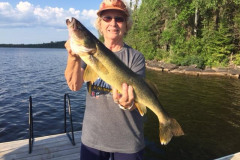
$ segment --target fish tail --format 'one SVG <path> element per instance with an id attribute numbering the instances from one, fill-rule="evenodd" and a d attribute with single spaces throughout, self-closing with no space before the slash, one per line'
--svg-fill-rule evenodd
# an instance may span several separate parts
<path id="1" fill-rule="evenodd" d="M 175 119 L 171 118 L 170 117 L 170 121 L 168 123 L 164 124 L 160 122 L 159 128 L 160 132 L 159 135 L 161 144 L 163 145 L 167 145 L 173 136 L 179 136 L 184 135 L 184 133 L 181 127 L 177 121 Z"/>

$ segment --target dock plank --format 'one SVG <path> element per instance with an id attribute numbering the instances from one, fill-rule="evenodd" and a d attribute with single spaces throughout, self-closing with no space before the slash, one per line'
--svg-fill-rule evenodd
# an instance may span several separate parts
<path id="1" fill-rule="evenodd" d="M 37 145 L 42 144 L 50 143 L 58 141 L 69 140 L 69 138 L 65 135 L 67 134 L 55 134 L 57 135 L 52 135 L 48 136 L 40 137 L 37 138 L 38 142 Z M 23 139 L 25 140 L 12 141 L 10 142 L 0 143 L 0 152 L 4 151 L 9 149 L 18 148 L 24 145 L 28 145 L 28 139 Z M 79 130 L 78 132 L 74 132 L 74 136 L 76 137 L 80 137 L 81 136 L 81 132 Z M 36 141 L 36 138 L 35 139 Z"/>
<path id="2" fill-rule="evenodd" d="M 35 151 L 42 149 L 49 148 L 60 146 L 68 145 L 72 145 L 71 144 L 70 140 L 66 139 L 65 140 L 57 141 L 56 139 L 56 142 L 47 142 L 46 140 L 46 143 L 35 143 L 34 141 L 33 145 L 32 150 Z M 16 153 L 19 152 L 19 153 L 22 152 L 26 152 L 28 151 L 28 147 L 22 147 L 23 145 L 22 146 L 18 146 L 18 147 L 13 146 L 12 148 L 3 148 L 2 152 L 1 150 L 0 152 L 0 156 L 4 154 L 6 154 L 13 151 L 14 149 Z M 75 139 L 75 143 L 80 143 L 80 139 Z"/>
<path id="3" fill-rule="evenodd" d="M 28 139 L 16 141 L 1 143 L 0 144 L 0 160 L 33 160 L 54 159 L 67 159 L 71 160 L 75 159 L 79 159 L 80 155 L 80 147 L 81 143 L 80 139 L 81 135 L 81 131 L 77 131 L 79 132 L 74 132 L 75 142 L 75 146 L 73 146 L 67 134 L 60 134 L 41 137 L 35 138 L 34 141 L 31 154 L 28 154 Z"/>
<path id="4" fill-rule="evenodd" d="M 76 158 L 80 159 L 80 148 L 73 148 L 71 149 L 65 150 L 55 151 L 57 152 L 52 152 L 44 154 L 40 154 L 29 157 L 22 158 L 18 158 L 18 160 L 35 160 L 52 159 L 63 159 L 67 160 L 71 159 Z M 77 156 L 75 155 L 79 155 L 78 157 L 74 157 L 71 155 Z"/>

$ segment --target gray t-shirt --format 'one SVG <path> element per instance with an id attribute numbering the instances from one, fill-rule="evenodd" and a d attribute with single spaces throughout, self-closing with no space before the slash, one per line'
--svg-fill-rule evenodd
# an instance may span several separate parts
<path id="1" fill-rule="evenodd" d="M 87 94 L 86 99 L 86 106 L 83 123 L 82 134 L 82 143 L 92 148 L 108 152 L 129 153 L 135 153 L 143 149 L 145 145 L 144 141 L 143 122 L 143 118 L 137 110 L 130 111 L 120 109 L 118 105 L 114 103 L 111 91 L 111 86 L 99 78 L 92 85 L 88 81 L 87 86 L 89 94 Z M 124 44 L 124 47 L 119 51 L 114 53 L 133 71 L 143 77 L 145 76 L 145 59 L 143 55 L 139 52 L 128 46 L 129 45 Z M 86 64 L 82 61 L 82 68 L 86 69 Z"/>

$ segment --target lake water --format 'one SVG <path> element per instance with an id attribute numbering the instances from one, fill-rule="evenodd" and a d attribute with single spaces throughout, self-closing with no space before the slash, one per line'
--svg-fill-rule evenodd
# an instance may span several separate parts
<path id="1" fill-rule="evenodd" d="M 206 76 L 200 77 L 165 73 L 148 70 L 147 74 L 147 78 L 154 82 L 158 87 L 160 91 L 160 100 L 165 109 L 175 118 L 176 118 L 181 125 L 185 133 L 185 136 L 171 139 L 173 140 L 166 146 L 162 146 L 158 144 L 159 139 L 157 134 L 158 128 L 156 123 L 157 119 L 150 111 L 147 115 L 148 119 L 145 125 L 145 131 L 146 139 L 150 141 L 148 149 L 148 160 L 155 160 L 159 159 L 164 160 L 210 160 L 238 152 L 240 152 L 240 80 L 236 79 L 231 79 L 223 77 L 218 77 Z"/>
<path id="2" fill-rule="evenodd" d="M 32 96 L 33 105 L 34 127 L 34 133 L 35 137 L 52 134 L 63 133 L 64 131 L 64 111 L 63 107 L 64 101 L 64 94 L 69 93 L 71 100 L 71 102 L 74 126 L 75 130 L 81 130 L 81 126 L 85 107 L 85 94 L 84 89 L 78 92 L 73 92 L 69 90 L 64 77 L 64 72 L 67 60 L 67 54 L 65 49 L 32 49 L 28 48 L 24 49 L 12 48 L 0 48 L 0 142 L 2 142 L 28 138 L 28 110 L 29 96 Z"/>
<path id="3" fill-rule="evenodd" d="M 167 146 L 162 146 L 159 144 L 158 129 L 158 122 L 156 116 L 150 111 L 146 114 L 145 131 L 146 147 L 145 160 L 208 160 L 235 153 L 240 151 L 240 80 L 221 77 L 200 77 L 171 74 L 147 70 L 147 78 L 154 82 L 158 87 L 160 91 L 160 100 L 166 110 L 180 123 L 186 135 L 181 137 L 173 138 Z M 70 91 L 65 81 L 64 74 L 67 58 L 67 53 L 65 49 L 36 49 L 0 48 L 0 143 L 15 140 L 24 139 L 28 138 L 28 110 L 29 96 L 32 96 L 33 102 L 34 130 L 34 136 L 36 137 L 60 133 L 64 132 L 64 125 L 63 119 L 64 115 L 63 108 L 63 98 L 65 93 L 69 93 L 71 98 L 71 102 L 74 126 L 74 130 L 81 130 L 84 111 L 85 109 L 85 96 L 86 90 L 84 85 L 82 90 L 75 92 Z"/>

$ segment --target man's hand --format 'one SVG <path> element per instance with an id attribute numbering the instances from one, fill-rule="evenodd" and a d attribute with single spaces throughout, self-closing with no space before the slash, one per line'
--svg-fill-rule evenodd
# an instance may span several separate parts
<path id="1" fill-rule="evenodd" d="M 133 87 L 129 85 L 129 86 L 125 83 L 123 83 L 122 86 L 122 94 L 119 94 L 117 89 L 113 88 L 112 90 L 113 94 L 113 98 L 114 102 L 119 104 L 121 109 L 127 110 L 125 109 L 127 109 L 131 111 L 135 109 L 136 107 L 134 103 L 134 92 Z"/>
<path id="2" fill-rule="evenodd" d="M 73 53 L 71 49 L 70 42 L 70 40 L 68 39 L 65 44 L 65 47 L 69 54 L 69 58 L 71 58 L 73 60 L 79 60 L 80 59 L 79 55 Z"/>

